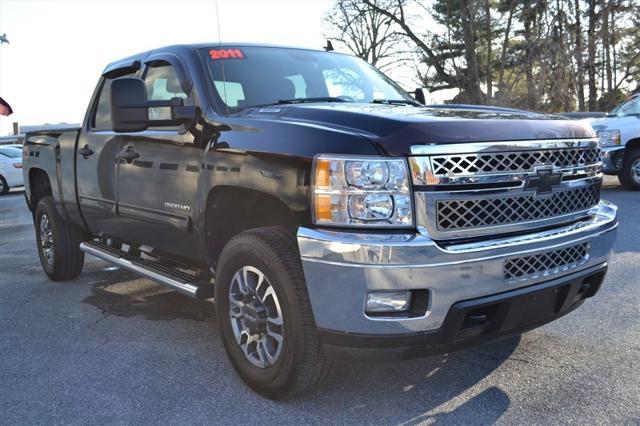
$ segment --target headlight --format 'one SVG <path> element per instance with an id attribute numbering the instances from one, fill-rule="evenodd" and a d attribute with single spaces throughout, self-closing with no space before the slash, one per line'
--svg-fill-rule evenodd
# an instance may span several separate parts
<path id="1" fill-rule="evenodd" d="M 604 130 L 597 132 L 601 146 L 605 146 L 620 145 L 621 141 L 620 130 L 618 129 L 613 129 L 611 130 Z"/>
<path id="2" fill-rule="evenodd" d="M 408 227 L 413 226 L 413 209 L 409 185 L 407 164 L 405 160 L 400 158 L 358 157 L 322 155 L 316 157 L 314 165 L 313 200 L 314 223 L 321 225 L 348 226 Z"/>

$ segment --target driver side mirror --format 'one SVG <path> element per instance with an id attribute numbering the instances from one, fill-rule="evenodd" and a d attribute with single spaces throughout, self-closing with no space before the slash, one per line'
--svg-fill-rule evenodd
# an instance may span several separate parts
<path id="1" fill-rule="evenodd" d="M 414 95 L 415 99 L 421 104 L 424 105 L 426 104 L 426 100 L 424 92 L 422 88 L 417 88 Z"/>
<path id="2" fill-rule="evenodd" d="M 110 87 L 111 121 L 113 132 L 137 132 L 146 130 L 149 126 L 175 126 L 193 120 L 196 114 L 196 106 L 184 106 L 183 99 L 176 97 L 169 100 L 147 100 L 147 93 L 144 81 L 138 78 L 120 78 L 112 80 Z M 150 120 L 148 108 L 171 107 L 171 120 Z"/>

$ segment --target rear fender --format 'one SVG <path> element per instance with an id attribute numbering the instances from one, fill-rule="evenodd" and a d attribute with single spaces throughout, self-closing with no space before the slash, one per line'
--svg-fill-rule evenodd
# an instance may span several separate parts
<path id="1" fill-rule="evenodd" d="M 23 151 L 24 161 L 24 175 L 26 196 L 30 209 L 34 210 L 41 192 L 34 192 L 35 185 L 30 181 L 34 176 L 38 176 L 37 184 L 44 182 L 42 175 L 46 176 L 50 189 L 50 193 L 53 198 L 55 206 L 59 214 L 67 220 L 79 224 L 83 224 L 77 202 L 75 182 L 75 147 L 78 131 L 74 130 L 65 132 L 36 134 L 27 137 Z"/>
<path id="2" fill-rule="evenodd" d="M 23 173 L 25 188 L 25 193 L 29 208 L 33 213 L 40 198 L 46 195 L 52 195 L 58 213 L 61 213 L 61 207 L 60 184 L 57 173 L 59 145 L 56 137 L 50 136 L 42 136 L 36 135 L 28 138 L 23 149 Z"/>

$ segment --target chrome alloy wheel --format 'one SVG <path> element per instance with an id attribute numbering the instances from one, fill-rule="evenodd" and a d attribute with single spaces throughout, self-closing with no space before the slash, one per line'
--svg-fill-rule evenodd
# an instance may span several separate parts
<path id="1" fill-rule="evenodd" d="M 283 347 L 283 321 L 280 303 L 274 289 L 269 280 L 261 270 L 251 266 L 244 266 L 234 274 L 229 291 L 229 315 L 232 328 L 237 343 L 246 357 L 255 367 L 266 368 L 276 363 Z"/>
<path id="2" fill-rule="evenodd" d="M 0 181 L 0 193 L 3 193 L 5 189 L 5 187 L 4 183 L 1 178 Z"/>
<path id="3" fill-rule="evenodd" d="M 43 214 L 40 219 L 40 239 L 41 249 L 44 256 L 46 260 L 49 265 L 53 265 L 54 261 L 54 248 L 53 246 L 54 242 L 52 229 L 50 220 L 47 214 Z"/>
<path id="4" fill-rule="evenodd" d="M 640 184 L 640 158 L 637 158 L 634 162 L 631 167 L 631 171 L 633 180 L 638 184 Z"/>

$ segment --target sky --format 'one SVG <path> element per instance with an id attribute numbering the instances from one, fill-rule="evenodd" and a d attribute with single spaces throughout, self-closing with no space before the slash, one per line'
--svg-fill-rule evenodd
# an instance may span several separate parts
<path id="1" fill-rule="evenodd" d="M 8 117 L 0 117 L 0 136 L 12 133 L 12 122 L 16 121 L 23 125 L 66 122 L 77 123 L 82 121 L 87 104 L 103 69 L 109 62 L 132 54 L 166 45 L 201 42 L 215 42 L 219 41 L 215 0 L 68 0 L 64 1 L 44 0 L 0 0 L 0 34 L 5 33 L 11 44 L 0 45 L 0 94 L 13 108 L 14 114 Z M 218 0 L 217 7 L 220 17 L 220 34 L 223 41 L 254 42 L 320 48 L 325 45 L 323 17 L 332 7 L 332 0 Z M 403 79 L 391 72 L 389 76 Z"/>

